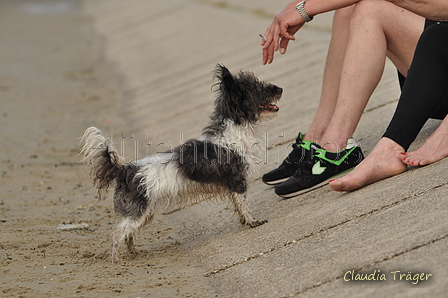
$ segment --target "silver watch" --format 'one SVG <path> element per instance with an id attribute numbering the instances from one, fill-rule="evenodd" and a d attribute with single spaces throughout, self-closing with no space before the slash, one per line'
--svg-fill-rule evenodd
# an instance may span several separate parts
<path id="1" fill-rule="evenodd" d="M 310 17 L 307 13 L 304 7 L 306 1 L 302 1 L 296 5 L 296 8 L 304 20 L 305 22 L 309 22 L 314 19 L 312 18 L 314 17 Z"/>

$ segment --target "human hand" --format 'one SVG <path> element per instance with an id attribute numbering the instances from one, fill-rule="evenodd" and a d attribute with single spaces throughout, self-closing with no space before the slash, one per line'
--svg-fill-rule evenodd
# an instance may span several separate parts
<path id="1" fill-rule="evenodd" d="M 294 34 L 302 27 L 305 22 L 297 10 L 289 5 L 281 12 L 275 16 L 274 20 L 268 28 L 265 33 L 261 44 L 262 48 L 263 65 L 272 63 L 274 55 L 274 53 L 280 49 L 281 54 L 285 53 L 290 40 L 295 40 Z"/>

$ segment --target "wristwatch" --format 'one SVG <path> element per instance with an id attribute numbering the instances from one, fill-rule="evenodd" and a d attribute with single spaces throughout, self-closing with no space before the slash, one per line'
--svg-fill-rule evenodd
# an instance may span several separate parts
<path id="1" fill-rule="evenodd" d="M 314 17 L 310 17 L 307 13 L 304 7 L 306 1 L 302 1 L 296 5 L 296 8 L 304 20 L 305 22 L 309 22 L 314 19 L 312 18 Z"/>

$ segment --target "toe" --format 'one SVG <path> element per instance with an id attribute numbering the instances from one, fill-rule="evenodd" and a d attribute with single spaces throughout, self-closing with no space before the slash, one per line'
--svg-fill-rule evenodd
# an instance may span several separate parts
<path id="1" fill-rule="evenodd" d="M 334 191 L 343 192 L 344 190 L 343 185 L 344 184 L 337 180 L 331 180 L 330 182 L 329 180 L 329 185 L 332 190 Z"/>

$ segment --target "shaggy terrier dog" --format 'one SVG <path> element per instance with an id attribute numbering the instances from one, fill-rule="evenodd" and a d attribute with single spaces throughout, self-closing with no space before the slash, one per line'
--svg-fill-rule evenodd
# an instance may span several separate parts
<path id="1" fill-rule="evenodd" d="M 251 72 L 241 72 L 233 76 L 225 66 L 217 65 L 214 76 L 218 81 L 214 86 L 216 95 L 215 106 L 208 125 L 204 128 L 200 137 L 189 140 L 170 151 L 125 164 L 110 139 L 105 138 L 99 129 L 91 127 L 86 130 L 81 141 L 84 145 L 81 151 L 83 161 L 87 161 L 92 165 L 91 176 L 100 196 L 114 181 L 116 185 L 114 197 L 115 212 L 121 216 L 122 220 L 113 234 L 112 261 L 119 262 L 118 254 L 121 247 L 125 242 L 130 253 L 137 254 L 133 241 L 134 234 L 139 228 L 153 220 L 156 207 L 173 205 L 181 207 L 208 200 L 221 201 L 229 198 L 239 215 L 242 224 L 254 227 L 264 224 L 267 220 L 255 220 L 251 214 L 246 195 L 250 176 L 254 174 L 257 164 L 261 163 L 263 152 L 257 134 L 259 126 L 274 116 L 279 110 L 276 104 L 281 97 L 282 89 L 274 85 L 260 81 Z"/>

